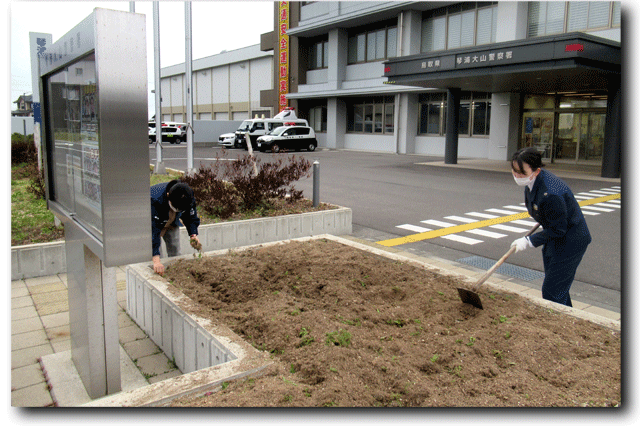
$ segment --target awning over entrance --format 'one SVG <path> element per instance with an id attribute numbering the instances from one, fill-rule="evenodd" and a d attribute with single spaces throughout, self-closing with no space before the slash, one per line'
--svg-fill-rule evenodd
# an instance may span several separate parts
<path id="1" fill-rule="evenodd" d="M 621 69 L 621 54 L 620 43 L 582 33 L 569 33 L 562 35 L 507 42 L 462 49 L 434 52 L 392 59 L 385 62 L 384 76 L 388 78 L 387 84 L 410 85 L 427 88 L 446 89 L 459 89 L 466 91 L 539 93 L 590 90 L 608 90 L 610 81 L 619 81 Z"/>

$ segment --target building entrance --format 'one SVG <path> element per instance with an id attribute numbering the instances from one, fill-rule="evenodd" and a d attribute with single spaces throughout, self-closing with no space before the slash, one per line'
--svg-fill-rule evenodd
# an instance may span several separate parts
<path id="1" fill-rule="evenodd" d="M 521 137 L 519 143 L 519 148 L 534 147 L 540 151 L 544 160 L 560 163 L 601 164 L 603 155 L 606 115 L 606 102 L 601 99 L 587 96 L 583 97 L 575 95 L 569 99 L 565 96 L 528 96 L 525 100 L 523 116 Z"/>

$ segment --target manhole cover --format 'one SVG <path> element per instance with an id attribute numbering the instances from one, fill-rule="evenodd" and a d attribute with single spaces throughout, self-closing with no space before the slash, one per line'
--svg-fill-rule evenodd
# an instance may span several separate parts
<path id="1" fill-rule="evenodd" d="M 542 279 L 546 276 L 544 273 L 534 270 L 514 265 L 504 264 L 496 269 L 496 273 L 516 278 L 527 281 L 533 281 L 538 279 Z M 477 268 L 487 270 L 491 268 L 496 262 L 495 260 L 478 256 L 472 256 L 456 260 L 458 262 L 463 263 Z"/>

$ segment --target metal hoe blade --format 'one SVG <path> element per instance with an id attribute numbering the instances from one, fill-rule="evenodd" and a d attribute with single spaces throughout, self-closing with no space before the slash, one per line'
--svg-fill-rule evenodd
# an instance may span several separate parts
<path id="1" fill-rule="evenodd" d="M 515 253 L 516 247 L 512 246 L 508 252 L 504 255 L 473 285 L 471 290 L 460 288 L 457 289 L 462 302 L 465 303 L 470 304 L 482 310 L 483 308 L 479 295 L 475 292 L 511 254 Z M 525 235 L 530 236 L 540 226 L 537 222 L 534 227 Z"/>
<path id="2" fill-rule="evenodd" d="M 476 308 L 483 309 L 482 303 L 480 298 L 478 294 L 472 291 L 465 289 L 461 288 L 457 288 L 460 297 L 462 302 L 465 303 L 470 304 L 476 307 Z"/>

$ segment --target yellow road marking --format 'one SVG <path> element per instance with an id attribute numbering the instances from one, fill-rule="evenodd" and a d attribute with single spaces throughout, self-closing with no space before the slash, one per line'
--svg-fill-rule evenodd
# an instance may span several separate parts
<path id="1" fill-rule="evenodd" d="M 529 212 L 525 212 L 516 214 L 475 222 L 440 229 L 381 241 L 376 243 L 384 246 L 389 247 L 416 242 L 439 237 L 470 230 L 530 217 Z M 586 206 L 621 198 L 621 193 L 585 200 L 578 202 L 579 206 Z"/>

